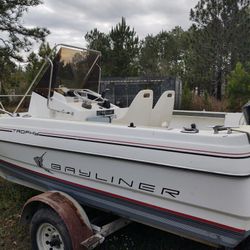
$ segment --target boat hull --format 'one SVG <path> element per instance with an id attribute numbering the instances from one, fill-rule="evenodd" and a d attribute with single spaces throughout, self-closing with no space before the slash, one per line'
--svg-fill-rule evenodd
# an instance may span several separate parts
<path id="1" fill-rule="evenodd" d="M 177 234 L 215 244 L 234 247 L 248 235 L 249 211 L 246 203 L 250 182 L 249 177 L 236 177 L 175 168 L 131 161 L 127 159 L 118 159 L 114 157 L 95 155 L 88 153 L 71 152 L 60 149 L 53 149 L 49 147 L 31 146 L 14 142 L 2 142 L 0 143 L 1 155 L 1 162 L 0 173 L 5 178 L 18 183 L 41 190 L 58 190 L 68 193 L 82 204 L 109 211 L 124 217 Z M 233 195 L 234 200 L 228 195 Z"/>

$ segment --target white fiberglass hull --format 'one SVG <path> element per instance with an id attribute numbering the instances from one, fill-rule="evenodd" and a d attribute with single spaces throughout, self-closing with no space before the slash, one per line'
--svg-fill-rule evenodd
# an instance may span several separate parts
<path id="1" fill-rule="evenodd" d="M 223 245 L 234 246 L 247 235 L 250 228 L 250 174 L 249 165 L 250 149 L 248 140 L 246 135 L 241 133 L 229 134 L 224 133 L 212 136 L 206 133 L 190 134 L 185 135 L 179 131 L 162 129 L 158 131 L 148 128 L 130 128 L 123 126 L 44 120 L 28 118 L 10 118 L 1 123 L 0 131 L 1 135 L 0 148 L 1 165 L 0 170 L 1 175 L 14 181 L 26 183 L 26 185 L 44 190 L 58 189 L 69 193 L 81 203 L 112 211 L 122 216 L 169 231 Z"/>

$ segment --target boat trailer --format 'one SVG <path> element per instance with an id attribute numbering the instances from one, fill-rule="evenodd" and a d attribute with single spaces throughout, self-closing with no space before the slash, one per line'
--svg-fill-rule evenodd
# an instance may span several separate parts
<path id="1" fill-rule="evenodd" d="M 76 200 L 66 193 L 59 191 L 48 191 L 30 198 L 25 204 L 22 211 L 20 221 L 21 224 L 30 226 L 30 230 L 32 249 L 42 250 L 47 249 L 52 250 L 56 249 L 79 250 L 90 250 L 95 248 L 104 242 L 105 238 L 130 224 L 132 221 L 128 219 L 119 217 L 113 214 L 90 207 L 82 207 Z M 222 246 L 211 244 L 207 244 L 210 242 L 204 242 L 195 238 L 188 238 L 214 247 L 223 250 L 234 250 L 235 248 L 228 247 L 220 248 Z M 248 247 L 249 241 L 241 243 L 242 247 L 236 247 L 236 249 L 249 249 Z"/>
<path id="2" fill-rule="evenodd" d="M 77 201 L 67 194 L 59 191 L 48 191 L 31 198 L 25 203 L 21 216 L 20 222 L 25 225 L 30 225 L 32 249 L 61 249 L 84 250 L 89 250 L 93 249 L 102 243 L 106 237 L 112 234 L 122 228 L 128 225 L 131 221 L 127 219 L 121 218 L 104 212 L 98 215 L 88 214 Z"/>

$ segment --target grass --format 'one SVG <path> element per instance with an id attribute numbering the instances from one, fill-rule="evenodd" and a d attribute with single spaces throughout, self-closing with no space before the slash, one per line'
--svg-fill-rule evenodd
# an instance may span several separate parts
<path id="1" fill-rule="evenodd" d="M 30 249 L 28 233 L 27 228 L 24 228 L 19 225 L 19 221 L 21 210 L 23 205 L 27 199 L 35 194 L 35 191 L 18 185 L 15 185 L 0 178 L 0 222 L 1 220 L 0 229 L 0 249 L 7 250 L 11 249 L 13 250 Z"/>
<path id="2" fill-rule="evenodd" d="M 114 234 L 105 240 L 103 244 L 96 249 L 98 250 L 214 250 L 214 248 L 203 245 L 162 231 L 136 223 L 132 223 L 132 224 Z M 0 178 L 0 250 L 31 250 L 29 234 L 29 229 L 18 224 L 22 207 L 27 200 L 29 198 L 38 193 L 31 189 L 8 182 Z"/>

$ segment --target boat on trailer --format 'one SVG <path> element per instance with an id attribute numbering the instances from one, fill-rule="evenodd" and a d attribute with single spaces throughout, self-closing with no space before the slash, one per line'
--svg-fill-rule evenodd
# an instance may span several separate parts
<path id="1" fill-rule="evenodd" d="M 107 100 L 104 93 L 98 94 L 98 85 L 100 78 L 100 52 L 60 44 L 53 49 L 52 57 L 47 59 L 22 100 L 14 112 L 4 111 L 0 118 L 0 175 L 7 180 L 42 191 L 56 190 L 67 193 L 81 204 L 111 212 L 117 215 L 179 235 L 211 244 L 233 248 L 250 235 L 250 118 L 249 104 L 245 106 L 243 113 L 225 113 L 189 111 L 174 111 L 174 91 L 170 90 L 164 92 L 153 107 L 153 91 L 148 89 L 140 91 L 128 108 L 120 108 Z M 31 98 L 27 112 L 17 112 L 30 93 Z"/>

